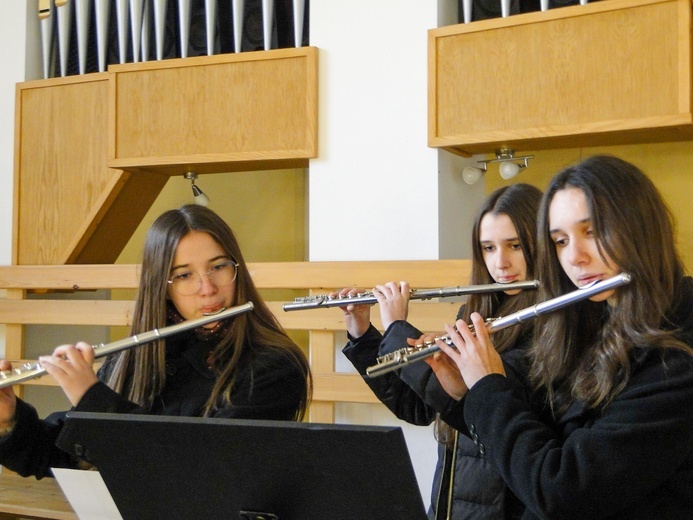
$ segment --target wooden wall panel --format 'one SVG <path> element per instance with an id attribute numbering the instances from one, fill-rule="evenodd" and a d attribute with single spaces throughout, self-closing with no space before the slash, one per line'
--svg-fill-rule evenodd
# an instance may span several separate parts
<path id="1" fill-rule="evenodd" d="M 129 173 L 108 168 L 108 113 L 109 75 L 104 73 L 19 83 L 16 90 L 15 185 L 14 262 L 18 264 L 109 263 L 114 262 L 169 177 L 152 174 L 136 177 Z"/>
<path id="2" fill-rule="evenodd" d="M 118 174 L 107 167 L 107 107 L 108 83 L 106 75 L 99 74 L 75 78 L 21 83 L 17 88 L 16 145 L 18 149 L 15 158 L 15 205 L 17 209 L 16 236 L 17 243 L 16 262 L 20 264 L 52 264 L 65 262 L 65 246 L 72 242 L 101 194 Z"/>
<path id="3" fill-rule="evenodd" d="M 582 5 L 434 29 L 429 34 L 429 145 L 464 155 L 493 152 L 497 148 L 507 147 L 523 150 L 641 142 L 672 141 L 693 138 L 691 107 L 691 6 L 689 0 L 610 0 Z"/>
<path id="4" fill-rule="evenodd" d="M 317 49 L 310 47 L 232 54 L 114 66 L 109 69 L 113 75 L 112 96 L 113 131 L 110 166 L 132 171 L 140 169 L 161 171 L 181 175 L 189 169 L 201 173 L 297 167 L 306 167 L 308 158 L 317 157 Z"/>

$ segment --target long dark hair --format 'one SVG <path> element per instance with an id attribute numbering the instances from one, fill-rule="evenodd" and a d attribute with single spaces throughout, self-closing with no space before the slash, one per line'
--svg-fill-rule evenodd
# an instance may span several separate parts
<path id="1" fill-rule="evenodd" d="M 599 252 L 610 258 L 620 270 L 634 276 L 630 284 L 615 291 L 615 305 L 587 301 L 537 318 L 531 356 L 532 362 L 530 377 L 535 389 L 546 388 L 550 406 L 555 414 L 562 414 L 572 401 L 580 400 L 594 409 L 605 405 L 629 382 L 631 351 L 639 346 L 687 348 L 674 338 L 673 311 L 681 305 L 681 289 L 685 271 L 675 245 L 675 223 L 670 211 L 650 179 L 634 165 L 612 156 L 601 155 L 589 158 L 558 173 L 551 181 L 544 195 L 539 215 L 538 253 L 537 260 L 542 279 L 540 294 L 544 300 L 576 289 L 559 264 L 555 246 L 550 235 L 549 209 L 554 196 L 560 189 L 575 188 L 584 192 Z"/>
<path id="2" fill-rule="evenodd" d="M 495 282 L 488 271 L 483 256 L 480 239 L 481 220 L 487 215 L 507 215 L 514 226 L 520 243 L 527 268 L 527 278 L 532 279 L 535 275 L 535 263 L 537 216 L 542 194 L 539 189 L 529 184 L 520 183 L 497 189 L 487 197 L 477 211 L 472 230 L 472 269 L 470 279 L 471 284 L 490 284 Z M 518 294 L 511 296 L 500 293 L 470 295 L 466 303 L 460 310 L 458 317 L 469 323 L 471 312 L 478 312 L 486 318 L 506 315 L 530 306 L 536 302 L 536 291 L 522 291 Z M 522 336 L 531 337 L 531 324 L 523 324 L 519 326 L 506 328 L 493 335 L 494 347 L 500 352 L 507 350 L 514 346 Z M 455 441 L 455 431 L 437 416 L 435 431 L 436 440 L 452 448 Z"/>
<path id="3" fill-rule="evenodd" d="M 538 210 L 543 193 L 537 188 L 528 184 L 521 183 L 497 189 L 487 197 L 477 212 L 472 231 L 472 270 L 470 280 L 471 285 L 495 283 L 485 264 L 480 243 L 480 229 L 482 219 L 487 215 L 508 215 L 516 230 L 526 264 L 528 279 L 533 279 L 535 275 L 536 231 Z M 503 293 L 479 294 L 470 295 L 459 317 L 469 322 L 471 312 L 478 312 L 486 318 L 501 315 L 506 315 L 536 303 L 536 291 L 521 291 L 519 294 L 509 297 Z M 493 338 L 496 349 L 501 352 L 513 346 L 520 335 L 528 330 L 528 325 L 510 327 L 496 333 Z"/>
<path id="4" fill-rule="evenodd" d="M 167 283 L 176 249 L 181 238 L 193 230 L 208 233 L 238 266 L 233 306 L 248 302 L 254 303 L 253 312 L 236 315 L 212 353 L 213 365 L 219 373 L 206 408 L 207 413 L 216 406 L 229 403 L 238 366 L 249 356 L 252 349 L 273 348 L 284 352 L 288 361 L 297 365 L 306 377 L 306 392 L 295 419 L 303 419 L 312 395 L 312 380 L 308 362 L 302 351 L 287 335 L 261 297 L 252 280 L 237 240 L 229 226 L 213 211 L 198 205 L 185 205 L 179 209 L 167 211 L 157 218 L 147 234 L 143 253 L 142 268 L 131 330 L 131 335 L 167 325 Z M 165 366 L 165 341 L 159 341 L 138 348 L 123 351 L 110 361 L 113 365 L 106 384 L 147 409 L 164 387 L 166 375 Z"/>

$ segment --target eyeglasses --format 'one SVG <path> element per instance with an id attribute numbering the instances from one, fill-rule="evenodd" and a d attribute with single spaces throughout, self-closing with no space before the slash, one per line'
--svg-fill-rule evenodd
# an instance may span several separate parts
<path id="1" fill-rule="evenodd" d="M 238 263 L 228 260 L 214 265 L 204 274 L 212 284 L 218 287 L 228 287 L 236 280 Z M 171 277 L 168 282 L 177 293 L 183 296 L 187 296 L 195 294 L 200 290 L 202 283 L 202 275 L 197 272 L 188 271 L 181 272 Z"/>

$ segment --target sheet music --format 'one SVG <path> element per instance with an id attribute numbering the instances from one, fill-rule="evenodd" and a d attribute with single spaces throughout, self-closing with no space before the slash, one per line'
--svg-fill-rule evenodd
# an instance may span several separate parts
<path id="1" fill-rule="evenodd" d="M 111 495 L 98 471 L 79 470 L 58 468 L 52 468 L 54 475 L 67 499 L 80 520 L 123 520 Z"/>

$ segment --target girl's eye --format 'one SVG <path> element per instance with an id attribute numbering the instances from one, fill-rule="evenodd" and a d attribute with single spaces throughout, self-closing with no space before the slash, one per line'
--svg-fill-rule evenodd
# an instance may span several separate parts
<path id="1" fill-rule="evenodd" d="M 185 273 L 180 273 L 174 276 L 173 279 L 175 280 L 182 281 L 186 280 L 190 278 L 191 274 L 190 272 L 183 272 Z"/>
<path id="2" fill-rule="evenodd" d="M 519 242 L 517 243 L 513 243 L 509 244 L 510 249 L 514 251 L 521 251 L 522 249 L 522 247 L 520 243 Z"/>
<path id="3" fill-rule="evenodd" d="M 486 246 L 482 246 L 482 251 L 489 253 L 494 251 L 494 246 L 490 245 L 484 245 Z"/>
<path id="4" fill-rule="evenodd" d="M 554 237 L 553 240 L 555 245 L 560 247 L 565 246 L 567 242 L 566 238 L 562 237 Z"/>

